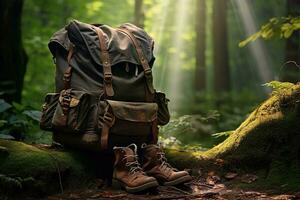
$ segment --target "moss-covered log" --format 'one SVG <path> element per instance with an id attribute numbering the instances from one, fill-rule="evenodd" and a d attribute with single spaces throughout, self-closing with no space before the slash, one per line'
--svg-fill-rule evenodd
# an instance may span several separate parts
<path id="1" fill-rule="evenodd" d="M 273 95 L 267 100 L 257 107 L 249 116 L 224 142 L 205 152 L 186 152 L 174 150 L 168 150 L 167 154 L 169 159 L 176 167 L 183 168 L 192 168 L 197 167 L 211 169 L 216 167 L 231 170 L 242 169 L 263 170 L 267 179 L 271 180 L 277 183 L 283 183 L 287 180 L 292 181 L 297 185 L 300 181 L 300 85 L 296 85 L 291 88 L 279 92 Z M 12 185 L 14 191 L 23 188 L 22 191 L 34 190 L 36 192 L 45 193 L 58 192 L 62 189 L 69 189 L 75 187 L 87 186 L 93 178 L 100 175 L 96 173 L 109 174 L 108 169 L 102 167 L 103 165 L 110 166 L 111 158 L 100 156 L 99 153 L 87 153 L 72 151 L 60 151 L 42 148 L 13 141 L 0 140 L 0 182 L 2 190 L 6 186 Z M 12 188 L 6 188 L 8 192 Z M 6 184 L 6 182 L 11 182 L 11 184 Z"/>
<path id="2" fill-rule="evenodd" d="M 12 195 L 21 193 L 39 196 L 47 194 L 60 192 L 65 189 L 80 188 L 85 188 L 99 185 L 99 177 L 103 177 L 103 174 L 107 173 L 107 169 L 105 166 L 109 165 L 110 159 L 103 155 L 101 157 L 91 152 L 65 151 L 50 149 L 52 148 L 35 145 L 36 146 L 30 145 L 20 142 L 4 140 L 0 140 L 0 200 L 2 195 Z"/>
<path id="3" fill-rule="evenodd" d="M 268 179 L 277 182 L 284 182 L 287 180 L 292 181 L 296 184 L 300 183 L 300 84 L 297 85 L 274 92 L 272 96 L 256 108 L 248 117 L 225 141 L 205 152 L 179 152 L 175 150 L 169 150 L 168 155 L 170 161 L 177 166 L 191 168 L 191 166 L 203 168 L 210 168 L 222 166 L 222 169 L 228 169 L 232 170 L 239 169 L 249 169 L 253 170 L 264 169 L 264 176 Z"/>

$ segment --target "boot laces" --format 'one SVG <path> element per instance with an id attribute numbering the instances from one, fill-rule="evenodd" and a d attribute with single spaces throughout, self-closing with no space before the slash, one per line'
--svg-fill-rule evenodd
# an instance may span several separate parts
<path id="1" fill-rule="evenodd" d="M 125 155 L 123 159 L 121 160 L 126 160 L 126 167 L 129 167 L 129 172 L 133 174 L 139 172 L 143 173 L 141 172 L 143 172 L 138 161 L 138 156 L 136 155 Z M 128 159 L 129 157 L 133 157 L 134 161 L 127 161 L 127 157 Z"/>
<path id="2" fill-rule="evenodd" d="M 166 159 L 165 154 L 164 152 L 157 152 L 157 154 L 159 157 L 158 159 L 160 162 L 161 163 L 160 166 L 162 169 L 170 171 L 170 170 L 175 171 L 177 171 L 177 169 L 172 167 L 167 161 L 167 157 Z"/>

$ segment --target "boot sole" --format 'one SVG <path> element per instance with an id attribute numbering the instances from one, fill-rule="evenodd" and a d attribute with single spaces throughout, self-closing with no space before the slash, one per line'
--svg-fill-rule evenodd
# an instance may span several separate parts
<path id="1" fill-rule="evenodd" d="M 181 177 L 172 181 L 167 182 L 163 182 L 162 185 L 167 186 L 172 186 L 180 184 L 191 181 L 192 179 L 193 178 L 189 175 L 187 175 L 182 177 Z"/>
<path id="2" fill-rule="evenodd" d="M 126 184 L 125 184 L 120 181 L 116 179 L 113 180 L 117 182 L 118 182 L 122 188 L 124 188 L 127 192 L 132 193 L 143 192 L 141 191 L 147 190 L 151 188 L 155 188 L 159 186 L 158 182 L 156 181 L 149 182 L 144 184 L 140 186 L 132 187 L 126 186 Z"/>

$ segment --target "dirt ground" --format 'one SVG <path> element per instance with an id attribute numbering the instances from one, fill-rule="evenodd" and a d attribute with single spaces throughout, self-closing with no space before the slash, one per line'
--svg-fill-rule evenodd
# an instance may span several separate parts
<path id="1" fill-rule="evenodd" d="M 70 191 L 44 198 L 50 200 L 65 200 L 63 199 L 72 200 L 82 199 L 91 200 L 113 199 L 136 200 L 167 200 L 169 199 L 186 200 L 194 199 L 203 200 L 209 199 L 214 200 L 275 200 L 293 200 L 300 199 L 300 192 L 289 194 L 278 194 L 278 192 L 270 190 L 262 192 L 248 190 L 234 189 L 230 186 L 230 181 L 221 183 L 217 176 L 210 176 L 203 180 L 195 178 L 192 182 L 177 187 L 171 186 L 161 186 L 156 189 L 138 194 L 130 194 L 115 185 L 109 187 L 103 186 L 99 189 L 93 189 L 78 191 Z M 243 175 L 243 177 L 239 180 L 245 183 L 249 183 L 256 180 L 256 175 Z M 228 174 L 228 178 L 234 178 L 235 174 Z"/>

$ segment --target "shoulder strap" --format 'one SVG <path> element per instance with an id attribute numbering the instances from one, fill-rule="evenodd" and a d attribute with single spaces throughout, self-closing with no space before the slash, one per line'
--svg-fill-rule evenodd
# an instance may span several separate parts
<path id="1" fill-rule="evenodd" d="M 152 71 L 144 54 L 139 43 L 134 36 L 131 31 L 128 30 L 124 28 L 118 28 L 119 31 L 125 34 L 130 38 L 134 45 L 138 56 L 141 64 L 144 70 L 144 74 L 146 78 L 146 82 L 148 89 L 151 94 L 154 94 L 153 79 L 152 75 Z"/>
<path id="2" fill-rule="evenodd" d="M 63 77 L 64 85 L 64 89 L 66 90 L 70 88 L 71 88 L 71 81 L 72 69 L 72 65 L 71 67 L 70 63 L 73 53 L 73 45 L 71 44 L 68 54 L 67 58 L 68 66 L 65 72 L 64 73 Z"/>
<path id="3" fill-rule="evenodd" d="M 93 26 L 93 28 L 96 32 L 98 36 L 100 49 L 100 57 L 102 61 L 103 65 L 103 79 L 105 90 L 106 95 L 112 97 L 110 96 L 114 96 L 114 92 L 112 84 L 112 77 L 111 66 L 111 62 L 109 57 L 108 48 L 105 42 L 105 39 L 103 31 L 99 28 L 95 26 Z"/>

